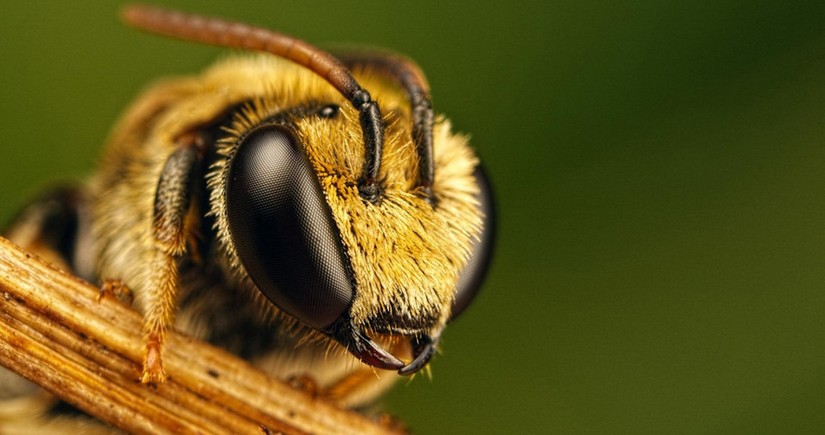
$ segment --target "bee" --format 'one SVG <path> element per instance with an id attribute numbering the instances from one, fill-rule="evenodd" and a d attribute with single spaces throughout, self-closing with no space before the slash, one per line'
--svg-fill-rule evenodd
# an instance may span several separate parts
<path id="1" fill-rule="evenodd" d="M 476 296 L 488 268 L 494 243 L 494 206 L 490 183 L 466 136 L 453 132 L 447 117 L 434 115 L 426 77 L 412 60 L 388 51 L 364 50 L 331 54 L 290 36 L 245 24 L 134 5 L 124 10 L 123 19 L 134 27 L 160 35 L 252 52 L 224 59 L 197 76 L 165 80 L 145 90 L 114 127 L 97 171 L 82 185 L 55 189 L 25 208 L 4 232 L 10 239 L 78 275 L 118 294 L 131 294 L 132 305 L 144 315 L 145 352 L 140 382 L 157 385 L 167 378 L 163 363 L 164 338 L 170 327 L 233 352 L 275 378 L 310 378 L 323 395 L 348 408 L 370 403 L 397 380 L 427 367 L 446 325 L 460 314 Z M 0 372 L 0 400 L 30 393 L 32 388 Z"/>

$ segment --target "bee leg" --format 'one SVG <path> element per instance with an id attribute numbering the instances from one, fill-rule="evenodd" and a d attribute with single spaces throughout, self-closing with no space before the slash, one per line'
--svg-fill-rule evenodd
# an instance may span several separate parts
<path id="1" fill-rule="evenodd" d="M 100 301 L 106 297 L 114 297 L 125 304 L 131 306 L 134 300 L 134 295 L 130 288 L 120 279 L 104 279 L 100 287 L 100 291 L 98 297 L 98 301 Z"/>
<path id="2" fill-rule="evenodd" d="M 339 401 L 351 396 L 358 390 L 369 384 L 376 379 L 375 369 L 363 367 L 347 375 L 323 390 L 321 394 L 325 397 L 333 401 Z"/>
<path id="3" fill-rule="evenodd" d="M 141 383 L 160 383 L 166 380 L 161 354 L 167 329 L 172 325 L 178 286 L 178 273 L 177 260 L 186 253 L 188 234 L 191 228 L 186 219 L 189 209 L 196 170 L 200 161 L 198 150 L 201 140 L 200 136 L 196 133 L 182 138 L 181 147 L 171 154 L 165 164 L 158 183 L 155 197 L 152 228 L 155 250 L 151 266 L 151 276 L 148 288 L 147 304 L 144 316 L 145 351 Z"/>
<path id="4" fill-rule="evenodd" d="M 320 388 L 313 378 L 307 375 L 296 375 L 298 376 L 293 376 L 287 379 L 287 383 L 294 388 L 305 392 L 313 397 L 317 397 L 320 392 Z"/>

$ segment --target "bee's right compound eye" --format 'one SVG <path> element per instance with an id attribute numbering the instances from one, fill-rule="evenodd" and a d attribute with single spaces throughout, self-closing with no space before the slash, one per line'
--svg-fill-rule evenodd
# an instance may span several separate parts
<path id="1" fill-rule="evenodd" d="M 258 288 L 279 308 L 319 331 L 330 325 L 346 311 L 353 297 L 354 291 L 345 251 L 320 185 L 310 162 L 299 148 L 295 137 L 287 128 L 265 124 L 244 136 L 231 159 L 226 181 L 225 202 L 231 239 L 242 265 Z"/>

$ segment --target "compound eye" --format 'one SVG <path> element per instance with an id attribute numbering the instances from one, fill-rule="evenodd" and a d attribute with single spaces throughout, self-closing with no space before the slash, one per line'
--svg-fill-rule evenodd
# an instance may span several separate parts
<path id="1" fill-rule="evenodd" d="M 262 293 L 279 308 L 301 321 L 318 330 L 330 325 L 341 316 L 348 307 L 354 295 L 353 282 L 341 239 L 315 172 L 290 131 L 280 126 L 267 125 L 257 128 L 243 138 L 230 162 L 226 182 L 225 203 L 231 240 L 245 270 Z"/>
<path id="2" fill-rule="evenodd" d="M 469 261 L 460 275 L 450 317 L 451 321 L 458 317 L 470 304 L 477 294 L 486 276 L 490 263 L 495 242 L 496 222 L 496 212 L 492 189 L 487 176 L 480 164 L 473 173 L 480 189 L 479 198 L 481 210 L 484 214 L 483 225 L 480 236 L 474 243 Z"/>

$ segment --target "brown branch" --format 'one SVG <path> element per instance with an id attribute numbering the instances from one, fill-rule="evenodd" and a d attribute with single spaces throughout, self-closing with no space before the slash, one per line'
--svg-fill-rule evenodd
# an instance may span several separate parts
<path id="1" fill-rule="evenodd" d="M 53 267 L 0 237 L 0 363 L 84 411 L 116 427 L 135 433 L 346 433 L 398 433 L 398 429 L 377 423 L 357 413 L 343 410 L 330 403 L 268 377 L 236 357 L 206 344 L 174 333 L 169 335 L 164 356 L 170 381 L 153 388 L 137 382 L 142 355 L 141 316 L 113 298 L 98 299 L 98 289 Z"/>

